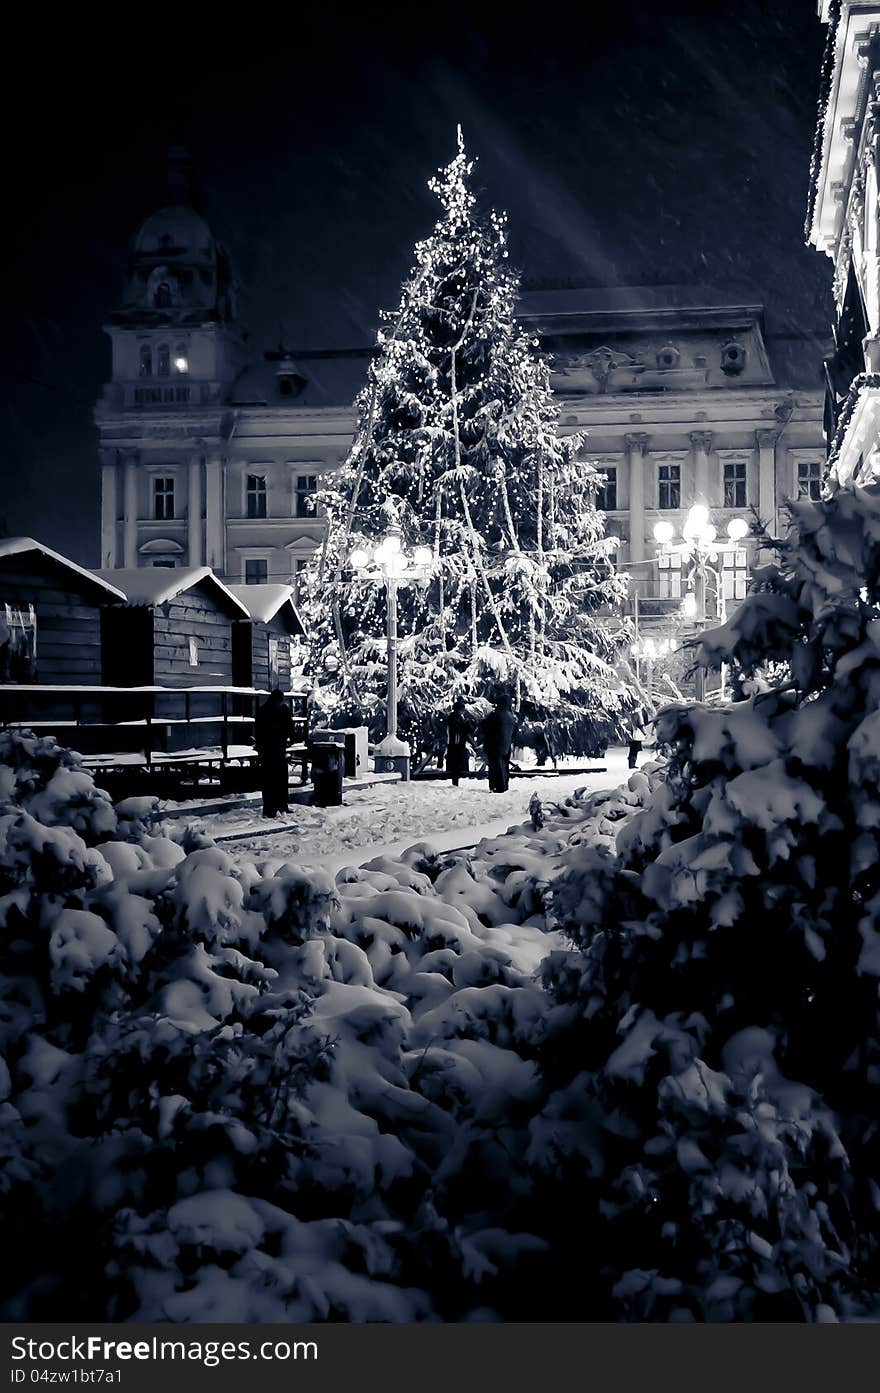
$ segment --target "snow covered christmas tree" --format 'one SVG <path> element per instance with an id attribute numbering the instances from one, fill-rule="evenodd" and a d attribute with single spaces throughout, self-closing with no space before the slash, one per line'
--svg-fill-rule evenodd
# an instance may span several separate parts
<path id="1" fill-rule="evenodd" d="M 505 215 L 492 211 L 483 216 L 469 181 L 472 170 L 459 129 L 456 158 L 428 184 L 442 207 L 433 234 L 416 246 L 415 261 L 396 312 L 386 316 L 366 385 L 358 398 L 359 421 L 353 448 L 345 464 L 318 496 L 329 525 L 325 546 L 305 577 L 317 706 L 332 724 L 367 721 L 376 733 L 383 727 L 386 685 L 384 599 L 381 588 L 351 569 L 349 557 L 396 527 L 407 546 L 429 548 L 433 559 L 428 579 L 400 592 L 399 726 L 401 735 L 428 746 L 432 722 L 455 693 L 473 699 L 503 687 L 518 697 L 523 717 L 549 725 L 560 746 L 584 753 L 621 734 L 638 699 L 616 666 L 624 628 L 618 610 L 624 582 L 614 572 L 613 549 L 595 500 L 601 477 L 581 456 L 581 439 L 560 436 L 547 366 L 514 318 L 519 283 L 508 263 Z"/>

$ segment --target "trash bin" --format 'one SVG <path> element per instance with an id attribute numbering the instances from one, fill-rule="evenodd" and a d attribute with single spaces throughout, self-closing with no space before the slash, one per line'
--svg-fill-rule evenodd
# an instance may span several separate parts
<path id="1" fill-rule="evenodd" d="M 310 744 L 309 751 L 313 789 L 312 802 L 315 806 L 337 806 L 342 804 L 342 796 L 345 759 L 345 745 L 341 742 L 323 741 L 317 744 Z"/>
<path id="2" fill-rule="evenodd" d="M 314 729 L 310 732 L 310 741 L 314 744 L 345 742 L 345 778 L 354 778 L 367 772 L 368 738 L 367 726 L 354 728 Z"/>

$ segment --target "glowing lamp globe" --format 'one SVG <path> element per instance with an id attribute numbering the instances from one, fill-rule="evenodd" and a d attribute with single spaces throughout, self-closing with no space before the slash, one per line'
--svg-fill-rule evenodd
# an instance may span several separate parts
<path id="1" fill-rule="evenodd" d="M 431 565 L 433 559 L 431 550 L 426 547 L 417 547 L 414 552 L 413 557 L 414 564 L 418 567 L 427 567 Z"/>
<path id="2" fill-rule="evenodd" d="M 710 545 L 715 539 L 717 534 L 717 530 L 713 524 L 709 523 L 702 531 L 700 534 L 700 538 L 705 544 Z"/>
<path id="3" fill-rule="evenodd" d="M 354 549 L 349 558 L 351 566 L 357 569 L 365 568 L 369 562 L 369 556 L 367 552 L 361 548 Z"/>
<path id="4" fill-rule="evenodd" d="M 674 528 L 670 522 L 661 520 L 654 525 L 653 534 L 656 541 L 662 545 L 670 543 L 674 534 Z"/>
<path id="5" fill-rule="evenodd" d="M 384 540 L 381 547 L 389 553 L 398 553 L 401 549 L 401 542 L 398 535 L 391 533 Z"/>
<path id="6" fill-rule="evenodd" d="M 188 369 L 188 361 L 186 357 L 179 356 L 174 359 L 174 364 L 175 370 L 179 373 L 187 373 Z"/>
<path id="7" fill-rule="evenodd" d="M 747 522 L 741 518 L 734 518 L 728 523 L 727 530 L 728 536 L 732 542 L 738 542 L 745 538 L 749 530 Z"/>
<path id="8" fill-rule="evenodd" d="M 709 517 L 708 510 L 702 505 L 696 504 L 690 510 L 682 528 L 682 534 L 687 541 L 701 540 L 704 532 L 709 523 Z"/>
<path id="9" fill-rule="evenodd" d="M 697 611 L 697 603 L 695 593 L 689 592 L 684 598 L 682 605 L 682 612 L 686 617 L 691 618 L 695 616 Z"/>

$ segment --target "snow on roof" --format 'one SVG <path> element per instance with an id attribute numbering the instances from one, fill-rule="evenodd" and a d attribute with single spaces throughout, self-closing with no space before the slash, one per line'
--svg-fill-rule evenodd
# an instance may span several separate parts
<path id="1" fill-rule="evenodd" d="M 524 290 L 520 296 L 517 307 L 517 316 L 524 318 L 557 314 L 570 316 L 615 313 L 687 310 L 761 308 L 755 305 L 744 306 L 741 298 L 712 286 L 671 284 L 658 286 L 565 287 Z"/>
<path id="2" fill-rule="evenodd" d="M 148 567 L 100 569 L 92 574 L 118 587 L 129 604 L 151 606 L 165 603 L 200 584 L 205 583 L 227 602 L 230 607 L 239 612 L 238 617 L 249 617 L 247 609 L 213 572 L 210 567 Z"/>
<path id="3" fill-rule="evenodd" d="M 252 619 L 266 624 L 275 617 L 285 604 L 289 604 L 296 624 L 300 630 L 304 632 L 302 622 L 293 603 L 293 587 L 287 584 L 275 583 L 265 584 L 235 584 L 228 587 L 231 593 L 245 608 Z"/>
<path id="4" fill-rule="evenodd" d="M 122 590 L 100 573 L 86 569 L 41 543 L 30 537 L 9 537 L 0 539 L 0 557 L 11 556 L 24 556 L 34 553 L 49 559 L 94 587 L 98 588 L 114 598 L 124 601 L 126 597 Z"/>

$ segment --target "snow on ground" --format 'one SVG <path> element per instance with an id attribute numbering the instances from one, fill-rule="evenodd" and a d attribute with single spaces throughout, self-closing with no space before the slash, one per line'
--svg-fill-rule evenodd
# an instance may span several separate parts
<path id="1" fill-rule="evenodd" d="M 300 860 L 305 865 L 319 865 L 332 872 L 347 864 L 380 854 L 395 855 L 416 841 L 426 841 L 437 850 L 446 850 L 495 836 L 528 820 L 528 803 L 536 792 L 543 801 L 556 801 L 583 787 L 592 790 L 619 785 L 627 778 L 626 750 L 609 750 L 601 772 L 536 775 L 513 780 L 506 794 L 492 794 L 483 780 L 467 779 L 456 789 L 446 780 L 383 783 L 362 789 L 346 789 L 342 807 L 320 808 L 294 804 L 289 814 L 276 819 L 263 819 L 257 807 L 192 817 L 192 825 L 223 842 L 224 850 L 239 863 L 275 858 Z M 352 855 L 362 849 L 364 857 Z"/>

